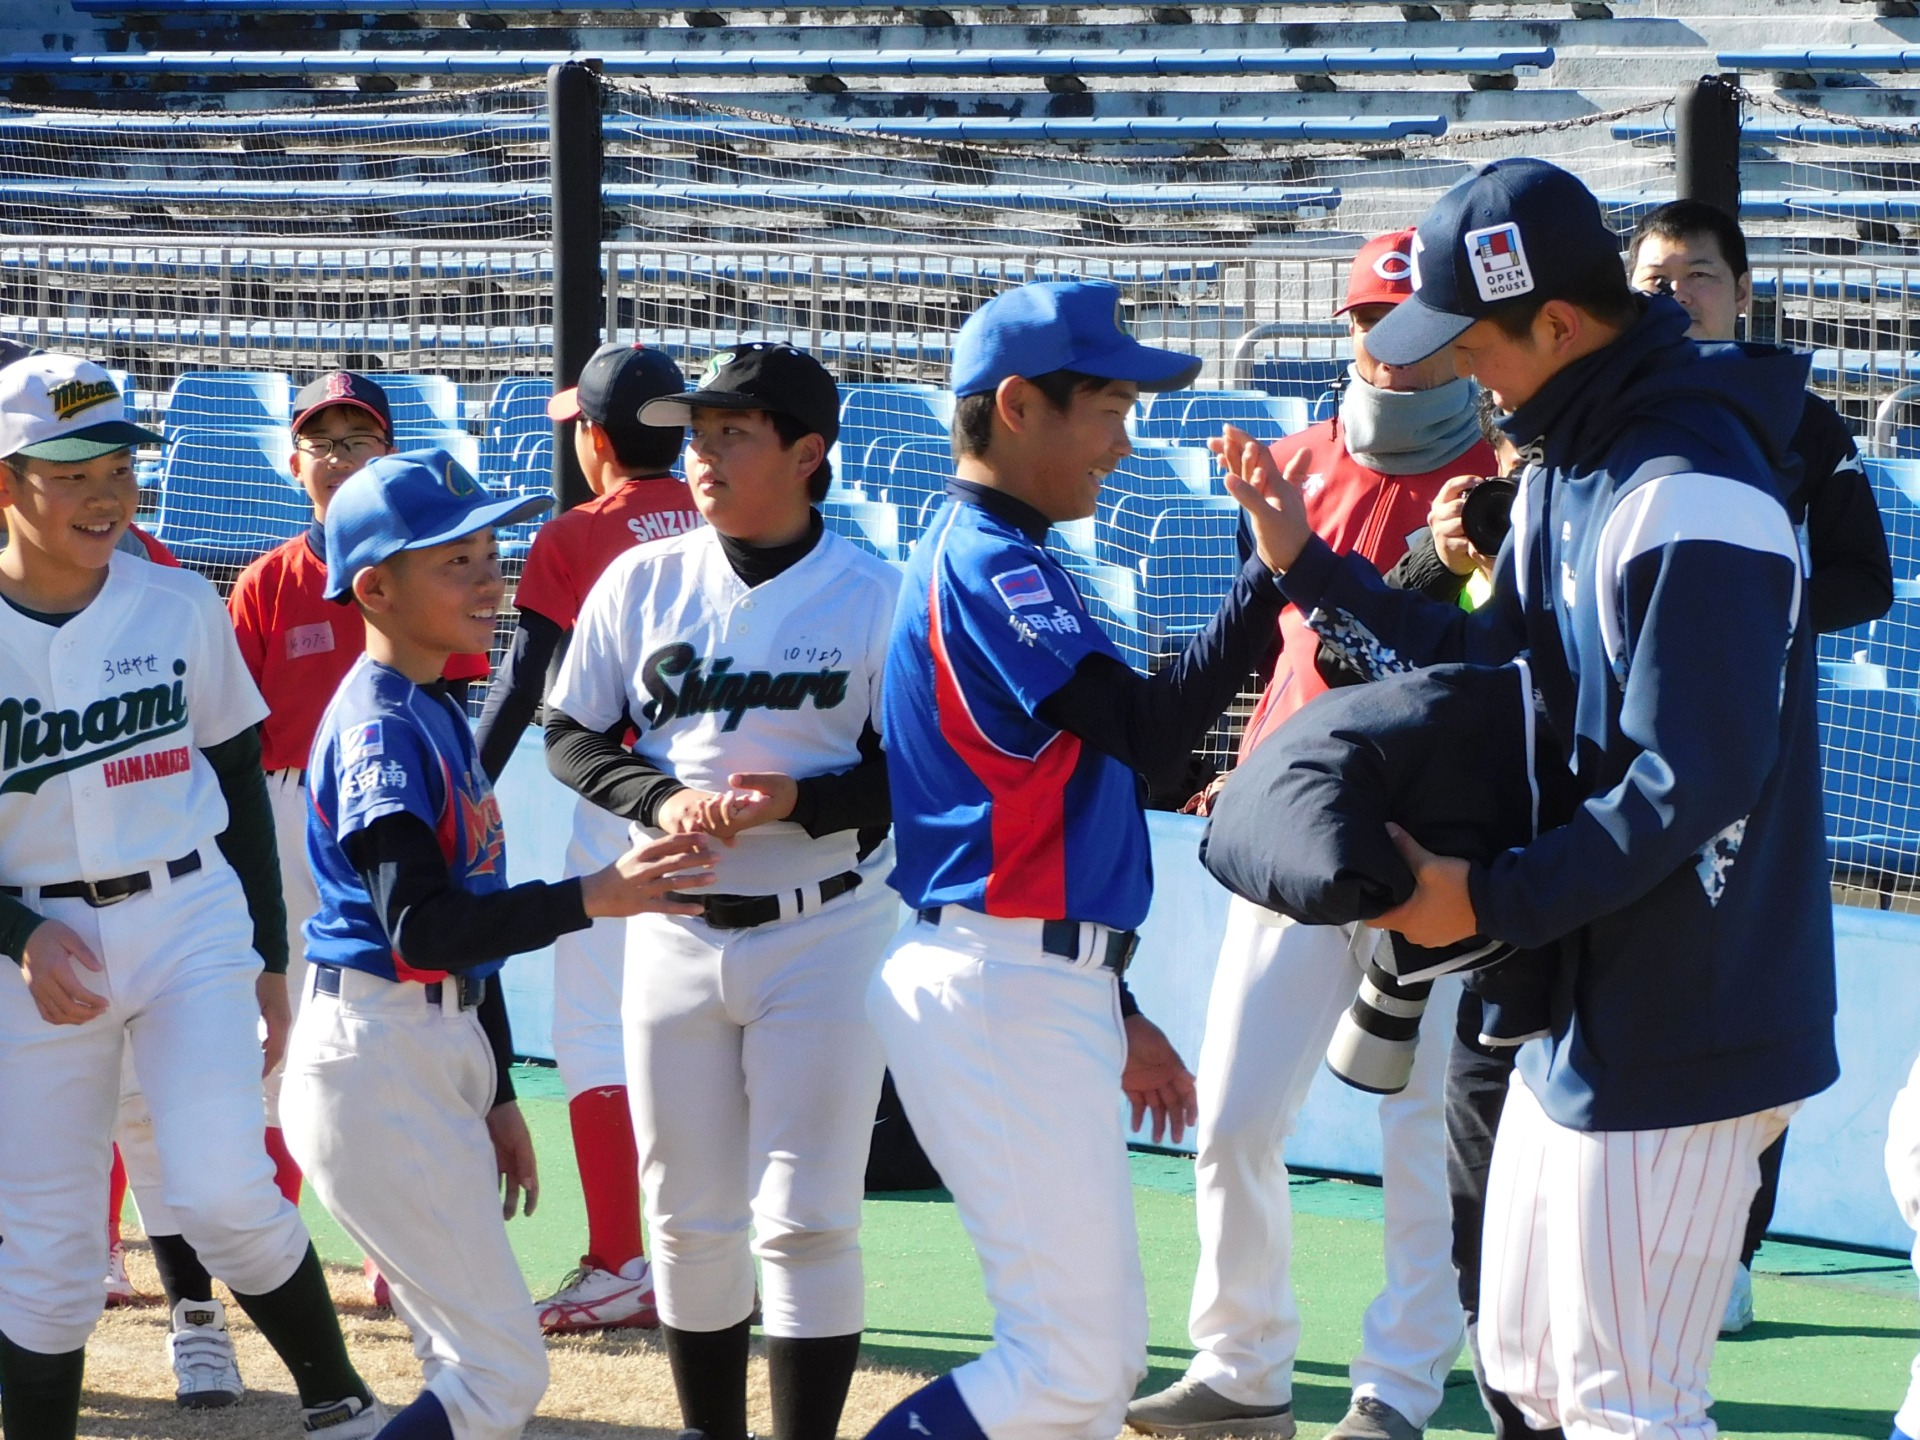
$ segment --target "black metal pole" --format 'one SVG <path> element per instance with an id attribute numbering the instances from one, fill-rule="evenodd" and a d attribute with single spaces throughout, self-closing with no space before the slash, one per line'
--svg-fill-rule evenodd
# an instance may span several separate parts
<path id="1" fill-rule="evenodd" d="M 556 391 L 573 385 L 599 342 L 602 310 L 602 166 L 601 85 L 597 72 L 586 63 L 570 62 L 553 66 L 548 73 L 549 130 L 552 207 L 554 378 Z M 556 508 L 564 510 L 591 498 L 573 448 L 573 421 L 555 423 L 553 480 Z"/>
<path id="2" fill-rule="evenodd" d="M 1737 74 L 1707 75 L 1680 90 L 1675 101 L 1676 198 L 1700 199 L 1736 218 L 1739 213 L 1740 174 L 1739 169 L 1740 123 Z"/>

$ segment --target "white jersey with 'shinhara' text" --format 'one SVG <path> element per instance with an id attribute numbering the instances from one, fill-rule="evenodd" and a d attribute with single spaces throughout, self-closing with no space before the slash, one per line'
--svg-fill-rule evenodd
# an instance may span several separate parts
<path id="1" fill-rule="evenodd" d="M 217 776 L 201 752 L 264 720 L 267 710 L 241 658 L 225 608 L 210 583 L 196 574 L 115 552 L 102 590 L 86 608 L 56 628 L 0 602 L 0 884 L 31 886 L 126 876 L 212 844 L 229 822 Z"/>
<path id="2" fill-rule="evenodd" d="M 798 778 L 848 771 L 861 762 L 860 739 L 869 725 L 878 732 L 884 660 L 899 581 L 894 569 L 829 530 L 803 560 L 753 589 L 734 574 L 714 530 L 706 528 L 638 547 L 616 559 L 589 592 L 549 703 L 582 725 L 603 731 L 630 715 L 637 754 L 692 788 L 720 791 L 735 772 L 779 772 Z M 856 833 L 848 830 L 815 839 L 793 822 L 777 822 L 743 832 L 733 847 L 715 846 L 715 894 L 763 894 L 820 880 L 856 866 Z"/>

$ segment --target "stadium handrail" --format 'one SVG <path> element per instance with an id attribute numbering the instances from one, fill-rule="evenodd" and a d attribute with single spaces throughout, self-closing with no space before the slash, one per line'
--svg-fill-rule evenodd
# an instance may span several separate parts
<path id="1" fill-rule="evenodd" d="M 1742 122 L 1741 135 L 1743 140 L 1765 143 L 1793 143 L 1831 145 L 1865 145 L 1896 144 L 1907 138 L 1920 139 L 1920 126 L 1904 133 L 1896 127 L 1878 123 L 1872 127 L 1833 122 L 1797 120 L 1752 120 Z M 1636 119 L 1615 122 L 1611 128 L 1612 138 L 1642 145 L 1671 144 L 1676 136 L 1672 121 Z"/>
<path id="2" fill-rule="evenodd" d="M 956 210 L 1043 211 L 1094 208 L 1142 212 L 1229 212 L 1241 215 L 1283 215 L 1336 209 L 1341 191 L 1325 186 L 1094 184 L 964 186 L 921 183 L 855 185 L 789 182 L 741 184 L 669 183 L 609 183 L 601 188 L 607 203 L 644 205 L 654 210 L 707 211 L 729 209 L 786 211 L 833 208 L 921 211 Z M 34 180 L 0 183 L 0 202 L 45 203 L 58 200 L 237 204 L 338 203 L 367 207 L 461 206 L 518 203 L 550 206 L 553 192 L 546 183 L 341 180 L 286 183 L 223 180 L 163 181 Z"/>
<path id="3" fill-rule="evenodd" d="M 1809 47 L 1784 46 L 1720 52 L 1716 57 L 1716 64 L 1726 69 L 1786 71 L 1839 69 L 1866 72 L 1895 72 L 1920 70 L 1920 47 L 1866 44 L 1840 44 Z"/>
<path id="4" fill-rule="evenodd" d="M 229 74 L 308 77 L 387 74 L 508 77 L 544 75 L 553 64 L 593 61 L 605 74 L 632 78 L 725 77 L 772 75 L 802 77 L 1010 77 L 1295 74 L 1492 74 L 1553 65 L 1552 47 L 1482 47 L 1286 49 L 1275 48 L 1141 49 L 966 49 L 621 51 L 423 51 L 383 50 L 317 51 L 160 51 L 102 54 L 0 53 L 0 74 L 100 73 Z"/>
<path id="5" fill-rule="evenodd" d="M 1283 140 L 1376 141 L 1446 134 L 1448 122 L 1444 116 L 1194 116 L 1140 117 L 1121 116 L 1053 118 L 910 116 L 832 118 L 827 128 L 881 136 L 948 142 L 1021 143 Z M 103 134 L 131 146 L 143 135 L 184 133 L 228 140 L 315 132 L 363 141 L 486 139 L 499 144 L 545 143 L 549 135 L 546 117 L 426 114 L 302 113 L 185 113 L 151 117 L 121 112 L 86 114 L 55 112 L 0 117 L 0 138 L 45 142 L 54 136 L 79 135 L 96 145 Z M 711 120 L 651 119 L 610 116 L 602 120 L 603 138 L 616 143 L 726 138 L 759 141 L 803 140 L 820 136 L 823 127 L 809 123 L 716 118 Z"/>

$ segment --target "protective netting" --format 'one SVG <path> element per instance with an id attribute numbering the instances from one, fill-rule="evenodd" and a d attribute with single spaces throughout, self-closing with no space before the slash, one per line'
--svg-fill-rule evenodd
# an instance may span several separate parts
<path id="1" fill-rule="evenodd" d="M 1234 514 L 1202 445 L 1224 420 L 1273 439 L 1327 413 L 1351 352 L 1334 310 L 1360 237 L 1409 224 L 1475 164 L 1500 155 L 1541 154 L 1581 174 L 1621 229 L 1672 193 L 1671 139 L 1659 104 L 1547 123 L 1309 142 L 1067 124 L 995 144 L 867 120 L 831 126 L 609 80 L 605 116 L 605 335 L 666 348 L 691 370 L 743 339 L 787 339 L 822 356 L 847 394 L 829 523 L 875 552 L 900 561 L 923 529 L 949 470 L 947 368 L 957 328 L 990 295 L 1031 278 L 1111 279 L 1135 334 L 1203 357 L 1196 391 L 1154 398 L 1135 418 L 1136 452 L 1112 479 L 1094 518 L 1059 528 L 1053 545 L 1130 661 L 1151 670 L 1211 614 L 1235 571 Z M 216 581 L 304 522 L 305 501 L 287 480 L 289 388 L 332 367 L 376 374 L 396 397 L 402 442 L 451 449 L 496 489 L 545 488 L 551 472 L 552 273 L 544 90 L 521 83 L 280 109 L 146 113 L 0 108 L 0 335 L 97 357 L 123 372 L 139 406 L 170 438 L 147 462 L 149 522 Z M 1885 404 L 1884 453 L 1905 447 L 1910 278 L 1879 212 L 1864 217 L 1816 197 L 1896 184 L 1910 133 L 1846 136 L 1810 129 L 1794 138 L 1749 136 L 1747 185 L 1757 239 L 1755 334 L 1821 350 L 1815 380 L 1864 431 Z M 1822 644 L 1830 822 L 1839 877 L 1892 894 L 1920 870 L 1920 810 L 1910 805 L 1909 734 L 1920 740 L 1920 650 L 1908 642 L 1909 584 L 1920 595 L 1920 478 L 1876 467 L 1903 595 L 1890 622 Z M 1204 747 L 1201 766 L 1229 764 L 1246 698 Z M 1750 121 L 1802 118 L 1752 102 Z M 511 536 L 510 567 L 529 538 Z"/>

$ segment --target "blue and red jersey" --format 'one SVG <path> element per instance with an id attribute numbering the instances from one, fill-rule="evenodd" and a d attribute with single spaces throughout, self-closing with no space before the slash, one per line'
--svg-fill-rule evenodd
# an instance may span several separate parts
<path id="1" fill-rule="evenodd" d="M 308 765 L 310 803 L 306 845 L 319 897 L 319 909 L 304 925 L 308 960 L 365 971 L 392 980 L 437 981 L 446 975 L 408 966 L 392 949 L 372 898 L 342 845 L 353 835 L 389 814 L 412 814 L 433 829 L 454 887 L 479 895 L 507 889 L 503 828 L 497 803 L 481 766 L 467 716 L 451 698 L 422 688 L 397 671 L 362 655 L 350 670 L 319 723 Z M 500 969 L 504 959 L 472 965 L 465 973 L 481 978 Z"/>
<path id="2" fill-rule="evenodd" d="M 1129 767 L 1036 717 L 1041 706 L 1090 654 L 1119 655 L 1089 615 L 1069 576 L 1044 550 L 1044 538 L 962 496 L 954 496 L 936 516 L 908 563 L 890 640 L 883 704 L 897 863 L 889 882 L 914 908 L 953 904 L 999 917 L 1093 921 L 1123 930 L 1137 928 L 1147 913 L 1153 885 L 1139 779 Z"/>

